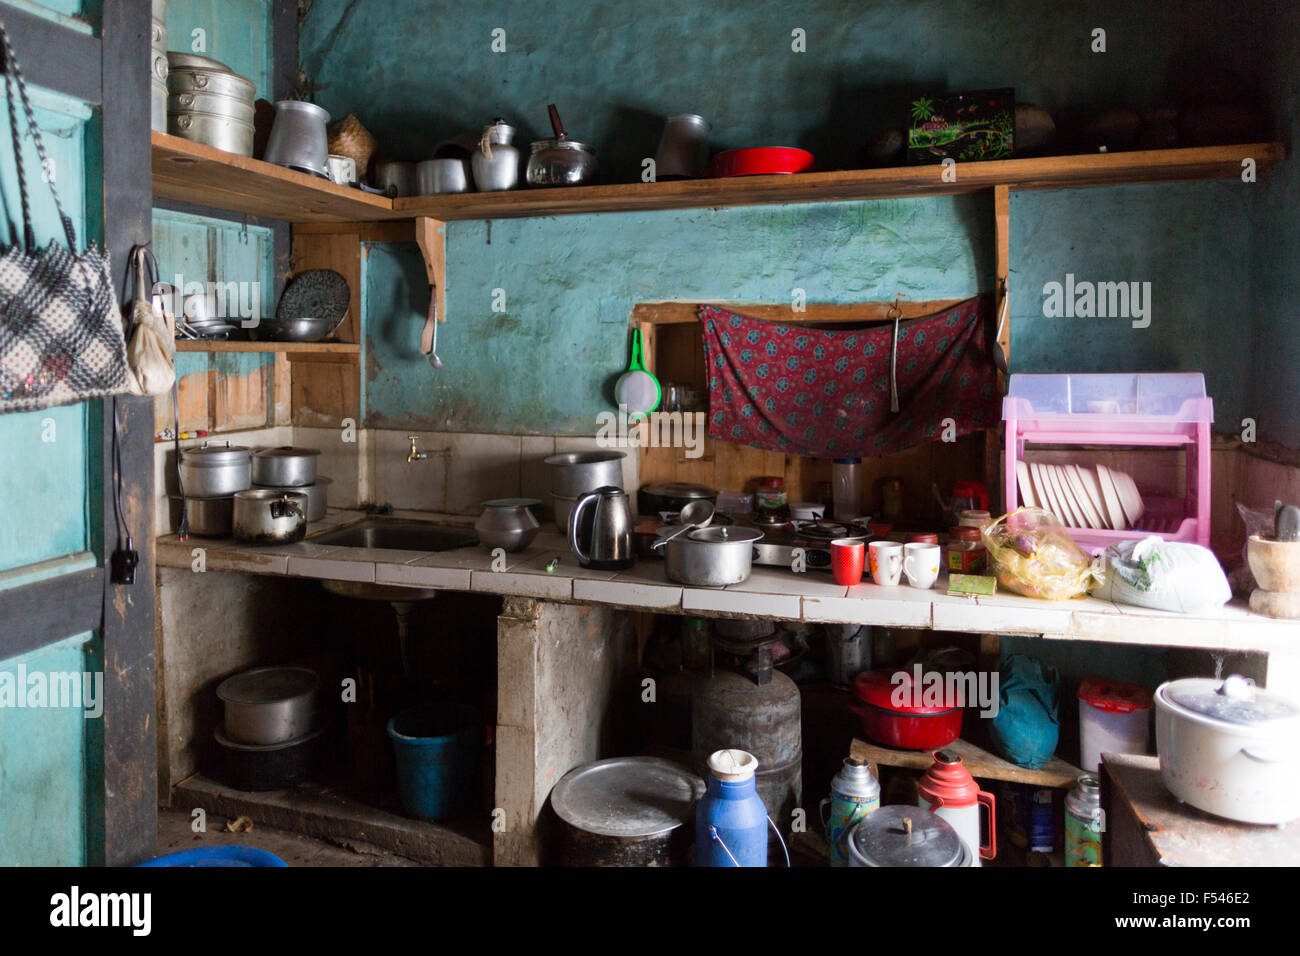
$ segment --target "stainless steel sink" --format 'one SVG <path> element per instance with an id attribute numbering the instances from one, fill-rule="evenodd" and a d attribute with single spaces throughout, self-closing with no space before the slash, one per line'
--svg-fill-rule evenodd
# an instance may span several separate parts
<path id="1" fill-rule="evenodd" d="M 415 520 L 378 518 L 363 520 L 353 525 L 309 538 L 310 543 L 347 547 L 404 550 L 424 552 L 440 552 L 476 545 L 479 540 L 472 529 Z"/>

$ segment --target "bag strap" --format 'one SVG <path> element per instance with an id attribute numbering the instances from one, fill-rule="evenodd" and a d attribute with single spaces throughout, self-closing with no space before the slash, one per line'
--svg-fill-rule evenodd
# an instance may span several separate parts
<path id="1" fill-rule="evenodd" d="M 34 232 L 31 221 L 30 204 L 22 155 L 22 137 L 19 131 L 14 94 L 15 87 L 21 101 L 25 117 L 40 159 L 42 171 L 49 187 L 71 252 L 76 253 L 76 241 L 73 223 L 62 207 L 52 176 L 47 174 L 51 167 L 27 92 L 20 68 L 4 23 L 0 20 L 0 44 L 3 48 L 5 88 L 23 215 L 25 249 L 34 253 L 36 246 Z"/>

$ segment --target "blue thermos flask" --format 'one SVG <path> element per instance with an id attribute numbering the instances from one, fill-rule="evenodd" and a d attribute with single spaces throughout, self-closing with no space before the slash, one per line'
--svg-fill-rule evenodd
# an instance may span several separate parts
<path id="1" fill-rule="evenodd" d="M 709 774 L 706 794 L 696 809 L 696 865 L 714 867 L 763 867 L 767 866 L 768 822 L 766 808 L 756 789 L 755 772 L 759 763 L 751 753 L 737 749 L 727 749 L 714 752 L 708 760 Z"/>

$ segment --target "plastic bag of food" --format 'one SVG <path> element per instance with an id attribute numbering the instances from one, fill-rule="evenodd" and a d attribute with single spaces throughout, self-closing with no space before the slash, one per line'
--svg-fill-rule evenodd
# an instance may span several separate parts
<path id="1" fill-rule="evenodd" d="M 989 555 L 990 567 L 1002 588 L 1023 595 L 1050 600 L 1062 600 L 1083 596 L 1100 577 L 1099 567 L 1083 552 L 1053 515 L 1043 509 L 1023 507 L 983 526 L 982 537 Z"/>
<path id="2" fill-rule="evenodd" d="M 1231 589 L 1218 561 L 1210 550 L 1194 543 L 1168 542 L 1155 535 L 1138 540 L 1127 540 L 1106 548 L 1104 581 L 1093 591 L 1096 597 L 1121 603 L 1171 612 L 1198 613 L 1221 606 L 1231 599 Z"/>

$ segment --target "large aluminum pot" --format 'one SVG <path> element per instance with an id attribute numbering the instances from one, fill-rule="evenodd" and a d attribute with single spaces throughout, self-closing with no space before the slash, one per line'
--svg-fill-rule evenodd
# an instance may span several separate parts
<path id="1" fill-rule="evenodd" d="M 575 499 L 602 487 L 622 487 L 622 462 L 627 453 L 616 451 L 586 451 L 563 453 L 549 456 L 543 460 L 551 469 L 551 490 L 554 495 Z"/>
<path id="2" fill-rule="evenodd" d="M 320 719 L 319 689 L 321 680 L 315 671 L 300 667 L 259 667 L 231 676 L 218 685 L 217 695 L 224 705 L 224 730 L 226 737 L 237 743 L 257 745 L 272 745 L 285 743 L 305 736 L 316 729 Z"/>
<path id="3" fill-rule="evenodd" d="M 254 125 L 240 121 L 224 115 L 193 112 L 168 112 L 168 132 L 179 137 L 224 151 L 248 157 L 253 156 Z"/>
<path id="4" fill-rule="evenodd" d="M 317 460 L 321 452 L 317 449 L 288 446 L 280 446 L 257 450 L 252 456 L 252 482 L 259 486 L 282 487 L 308 486 L 315 483 L 317 472 Z"/>
<path id="5" fill-rule="evenodd" d="M 210 498 L 184 496 L 183 503 L 188 531 L 192 534 L 200 536 L 226 537 L 232 535 L 233 521 L 233 495 Z M 180 500 L 181 495 L 170 496 Z"/>
<path id="6" fill-rule="evenodd" d="M 235 540 L 251 544 L 286 544 L 302 540 L 306 531 L 307 496 L 301 492 L 259 488 L 235 493 L 233 516 L 233 529 Z"/>
<path id="7" fill-rule="evenodd" d="M 270 487 L 266 490 L 300 493 L 306 496 L 307 500 L 306 519 L 308 523 L 318 521 L 325 517 L 327 512 L 328 498 L 327 486 L 331 483 L 331 479 L 323 476 L 318 476 L 313 484 L 297 486 Z"/>
<path id="8" fill-rule="evenodd" d="M 200 498 L 209 498 L 227 496 L 249 488 L 252 484 L 250 449 L 244 446 L 232 446 L 228 441 L 219 446 L 205 441 L 199 447 L 181 448 L 180 453 L 180 469 L 181 489 L 185 495 Z"/>
<path id="9" fill-rule="evenodd" d="M 405 161 L 378 162 L 375 166 L 375 186 L 390 197 L 407 197 L 415 194 L 417 187 L 417 164 Z"/>
<path id="10" fill-rule="evenodd" d="M 416 169 L 416 191 L 418 195 L 427 195 L 461 193 L 467 192 L 470 187 L 469 161 L 461 158 L 435 158 L 418 163 Z"/>
<path id="11" fill-rule="evenodd" d="M 1175 797 L 1208 813 L 1249 824 L 1281 824 L 1300 818 L 1300 706 L 1235 674 L 1222 681 L 1210 678 L 1187 678 L 1162 683 L 1155 694 L 1157 748 L 1163 782 Z"/>
<path id="12" fill-rule="evenodd" d="M 862 819 L 845 837 L 845 846 L 851 867 L 970 867 L 974 865 L 974 855 L 956 830 L 945 820 L 931 811 L 907 805 L 892 805 L 879 808 Z"/>
<path id="13" fill-rule="evenodd" d="M 161 80 L 151 76 L 150 89 L 151 130 L 166 133 L 168 126 L 168 113 L 167 108 L 168 94 L 165 79 Z M 165 59 L 155 56 L 155 65 L 161 62 L 165 71 Z"/>
<path id="14" fill-rule="evenodd" d="M 328 112 L 315 104 L 296 100 L 280 100 L 275 105 L 275 118 L 264 155 L 264 161 L 322 177 L 327 179 L 328 140 L 326 125 L 330 118 Z"/>
<path id="15" fill-rule="evenodd" d="M 222 93 L 194 91 L 182 91 L 168 94 L 166 101 L 167 111 L 172 114 L 199 113 L 226 117 L 244 123 L 253 124 L 255 112 L 254 104 L 242 98 Z"/>
<path id="16" fill-rule="evenodd" d="M 710 526 L 681 534 L 661 545 L 665 555 L 665 571 L 669 579 L 689 586 L 708 587 L 720 587 L 744 582 L 750 575 L 755 542 L 763 538 L 763 533 L 756 529 L 732 525 L 728 526 Z"/>

